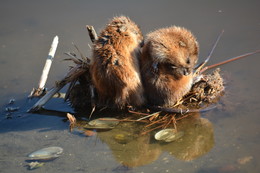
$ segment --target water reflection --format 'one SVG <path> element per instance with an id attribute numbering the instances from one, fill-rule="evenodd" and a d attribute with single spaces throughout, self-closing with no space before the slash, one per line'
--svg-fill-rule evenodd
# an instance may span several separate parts
<path id="1" fill-rule="evenodd" d="M 207 153 L 213 148 L 214 144 L 214 137 L 213 126 L 211 122 L 207 119 L 206 118 L 194 117 L 190 117 L 189 119 L 185 119 L 178 123 L 178 129 L 184 131 L 185 134 L 182 139 L 168 144 L 162 145 L 162 149 L 165 151 L 168 151 L 171 155 L 180 160 L 186 161 L 190 161 L 198 158 L 206 154 Z"/>
<path id="2" fill-rule="evenodd" d="M 139 135 L 142 131 L 142 125 L 134 123 L 128 123 L 122 123 L 114 129 L 110 131 L 102 132 L 98 133 L 99 138 L 109 146 L 116 160 L 120 163 L 125 166 L 131 167 L 135 167 L 148 164 L 156 160 L 160 155 L 162 151 L 158 143 L 151 143 L 151 134 L 145 135 Z"/>
<path id="3" fill-rule="evenodd" d="M 111 130 L 97 132 L 97 136 L 99 137 L 101 141 L 107 144 L 111 150 L 113 155 L 116 160 L 124 166 L 131 167 L 136 167 L 148 164 L 158 159 L 163 152 L 167 152 L 175 158 L 179 160 L 186 161 L 190 161 L 198 158 L 206 154 L 213 148 L 214 144 L 214 136 L 212 123 L 208 119 L 200 117 L 199 113 L 195 113 L 187 118 L 181 120 L 177 122 L 177 126 L 178 130 L 184 132 L 184 135 L 180 138 L 174 141 L 169 143 L 154 140 L 154 134 L 158 131 L 153 131 L 145 135 L 142 135 L 145 129 L 145 123 L 129 122 L 120 122 L 118 126 Z M 78 127 L 83 127 L 84 123 L 81 121 L 78 125 Z"/>

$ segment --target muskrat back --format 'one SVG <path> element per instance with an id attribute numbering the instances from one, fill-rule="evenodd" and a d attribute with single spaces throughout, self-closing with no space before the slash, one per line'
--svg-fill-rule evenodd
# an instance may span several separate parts
<path id="1" fill-rule="evenodd" d="M 127 106 L 131 106 L 138 107 L 143 105 L 145 101 L 143 94 L 143 87 L 141 81 L 141 77 L 139 68 L 139 64 L 140 48 L 143 41 L 143 37 L 141 31 L 137 25 L 127 17 L 123 16 L 118 17 L 114 17 L 101 32 L 99 36 L 97 41 L 94 42 L 93 47 L 93 57 L 92 61 L 91 70 L 92 80 L 97 92 L 98 96 L 98 104 L 106 106 L 119 108 L 123 108 Z"/>

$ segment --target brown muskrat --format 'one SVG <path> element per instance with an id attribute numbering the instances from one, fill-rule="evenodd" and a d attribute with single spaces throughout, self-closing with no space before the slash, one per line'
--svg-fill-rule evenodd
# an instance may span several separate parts
<path id="1" fill-rule="evenodd" d="M 141 80 L 140 70 L 139 63 L 140 49 L 143 42 L 143 37 L 140 28 L 132 21 L 127 17 L 121 16 L 119 17 L 114 17 L 101 32 L 99 36 L 97 41 L 94 42 L 93 47 L 93 57 L 91 67 L 91 73 L 92 81 L 96 89 L 98 97 L 98 104 L 104 106 L 120 108 L 121 109 L 127 106 L 131 106 L 138 107 L 143 105 L 145 101 L 144 96 L 144 92 Z"/>
<path id="2" fill-rule="evenodd" d="M 198 59 L 198 55 L 199 47 L 196 39 L 191 32 L 184 28 L 180 27 L 172 26 L 174 27 L 163 28 L 150 33 L 147 35 L 142 52 L 141 61 L 141 72 L 143 84 L 145 90 L 145 94 L 149 105 L 156 106 L 161 106 L 165 107 L 172 106 L 186 94 L 189 92 L 193 83 L 193 70 L 196 63 Z"/>

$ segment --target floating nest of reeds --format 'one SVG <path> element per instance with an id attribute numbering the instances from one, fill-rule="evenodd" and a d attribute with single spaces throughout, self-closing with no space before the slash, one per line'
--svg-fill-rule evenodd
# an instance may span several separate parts
<path id="1" fill-rule="evenodd" d="M 173 128 L 177 130 L 177 126 L 176 122 L 187 117 L 194 115 L 198 115 L 199 112 L 210 110 L 216 107 L 215 106 L 224 92 L 224 81 L 220 73 L 220 69 L 218 68 L 207 74 L 199 74 L 197 81 L 193 85 L 190 91 L 172 107 L 166 108 L 161 108 L 157 110 L 150 109 L 148 104 L 144 109 L 132 111 L 133 110 L 127 110 L 128 116 L 125 114 L 117 121 L 130 121 L 143 122 L 148 124 L 144 128 L 142 133 L 143 135 L 159 129 Z M 96 98 L 93 98 L 93 92 L 91 83 L 91 79 L 89 73 L 88 66 L 85 66 L 82 70 L 86 68 L 82 74 L 74 78 L 67 92 L 67 98 L 70 103 L 71 107 L 73 107 L 76 112 L 91 112 L 93 109 L 93 104 Z M 97 107 L 94 112 L 100 112 L 97 110 L 102 110 L 104 107 Z M 106 109 L 110 108 L 105 107 Z"/>
<path id="2" fill-rule="evenodd" d="M 173 106 L 179 109 L 183 109 L 183 112 L 188 109 L 191 111 L 196 109 L 196 113 L 200 109 L 204 110 L 206 104 L 207 105 L 216 104 L 222 94 L 223 96 L 224 90 L 224 82 L 222 77 L 220 74 L 220 70 L 221 69 L 217 68 L 209 74 L 203 74 L 200 78 L 200 80 L 193 84 L 193 85 L 189 93 L 188 93 L 180 100 L 177 103 L 177 104 Z M 71 89 L 69 94 L 68 99 L 71 105 L 75 110 L 75 111 L 82 112 L 91 109 L 91 93 L 89 88 L 90 87 L 86 85 L 90 82 L 88 81 L 83 82 L 81 78 L 80 82 L 76 83 Z M 89 78 L 85 78 L 86 81 Z M 85 75 L 87 74 L 82 74 Z"/>

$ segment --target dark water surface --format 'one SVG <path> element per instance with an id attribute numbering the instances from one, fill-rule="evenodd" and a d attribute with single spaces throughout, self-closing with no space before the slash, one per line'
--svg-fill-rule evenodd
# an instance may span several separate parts
<path id="1" fill-rule="evenodd" d="M 139 24 L 144 34 L 159 28 L 174 25 L 184 26 L 192 31 L 200 43 L 200 58 L 203 59 L 208 53 L 213 42 L 222 29 L 226 30 L 212 58 L 210 63 L 215 63 L 231 57 L 255 50 L 260 49 L 260 1 L 254 0 L 248 1 L 236 0 L 226 1 L 222 0 L 218 1 L 131 1 L 127 2 L 119 1 L 86 1 L 82 0 L 74 1 L 64 0 L 60 1 L 10 0 L 1 0 L 0 5 L 0 79 L 0 104 L 2 108 L 0 118 L 0 172 L 26 172 L 26 155 L 35 150 L 50 146 L 61 146 L 64 150 L 63 156 L 33 171 L 34 172 L 91 172 L 113 173 L 126 172 L 187 172 L 191 173 L 222 172 L 260 172 L 259 162 L 260 158 L 260 129 L 259 124 L 260 116 L 260 79 L 259 75 L 260 53 L 248 58 L 227 64 L 221 67 L 227 86 L 222 108 L 201 114 L 201 118 L 189 119 L 180 123 L 180 126 L 186 134 L 180 142 L 165 144 L 157 143 L 149 136 L 137 136 L 139 128 L 136 124 L 123 124 L 118 128 L 106 132 L 98 133 L 97 136 L 87 137 L 78 132 L 70 133 L 68 129 L 69 123 L 64 120 L 65 113 L 58 113 L 32 114 L 26 113 L 27 109 L 34 104 L 37 99 L 29 101 L 25 99 L 33 87 L 36 87 L 52 40 L 55 35 L 59 35 L 60 41 L 47 84 L 49 88 L 66 73 L 70 63 L 62 61 L 65 52 L 74 50 L 72 42 L 76 43 L 86 55 L 90 56 L 89 40 L 85 25 L 94 25 L 97 31 L 101 30 L 109 18 L 123 14 L 128 16 Z M 63 111 L 72 111 L 65 103 L 56 99 L 47 104 L 45 108 Z M 19 106 L 20 110 L 10 115 L 12 119 L 7 119 L 4 109 L 11 98 L 15 98 L 14 107 Z M 122 143 L 114 141 L 114 136 L 124 134 L 125 132 L 129 137 L 128 141 Z"/>

